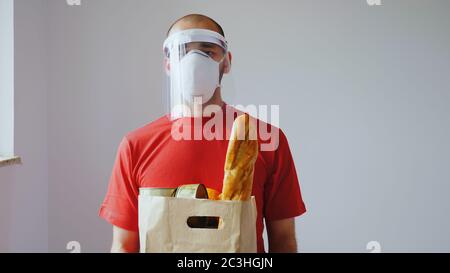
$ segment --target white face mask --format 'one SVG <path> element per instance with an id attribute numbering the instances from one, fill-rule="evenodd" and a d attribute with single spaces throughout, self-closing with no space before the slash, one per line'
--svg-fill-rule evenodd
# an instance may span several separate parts
<path id="1" fill-rule="evenodd" d="M 220 86 L 220 72 L 219 63 L 215 61 L 205 53 L 199 50 L 190 50 L 180 61 L 180 84 L 185 100 L 192 102 L 195 97 L 202 97 L 202 103 L 208 102 L 214 94 L 216 88 Z"/>

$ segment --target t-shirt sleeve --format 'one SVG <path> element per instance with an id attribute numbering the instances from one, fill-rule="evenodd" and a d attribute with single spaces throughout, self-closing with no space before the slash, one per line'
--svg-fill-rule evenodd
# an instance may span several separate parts
<path id="1" fill-rule="evenodd" d="M 278 148 L 275 152 L 272 174 L 268 181 L 264 191 L 264 216 L 267 221 L 279 220 L 298 216 L 307 211 L 301 195 L 300 187 L 295 166 L 286 136 L 280 128 L 279 133 L 279 143 Z"/>
<path id="2" fill-rule="evenodd" d="M 138 187 L 133 176 L 133 170 L 132 149 L 130 143 L 126 137 L 124 137 L 119 145 L 108 188 L 106 196 L 100 208 L 99 215 L 101 217 L 113 225 L 131 231 L 138 231 Z"/>

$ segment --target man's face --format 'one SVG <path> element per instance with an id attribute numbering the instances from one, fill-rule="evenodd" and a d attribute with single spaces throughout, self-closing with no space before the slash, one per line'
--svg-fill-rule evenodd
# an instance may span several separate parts
<path id="1" fill-rule="evenodd" d="M 223 75 L 230 71 L 232 57 L 230 52 L 227 52 L 222 48 L 220 46 L 213 43 L 201 42 L 191 42 L 186 45 L 186 50 L 185 54 L 194 49 L 202 51 L 209 55 L 213 60 L 220 63 L 219 67 L 220 71 L 220 82 L 222 79 Z M 184 30 L 189 29 L 205 29 L 214 31 L 219 33 L 219 30 L 216 25 L 212 22 L 206 20 L 202 21 L 193 22 L 189 20 L 183 20 L 178 22 L 174 25 L 168 35 Z M 165 65 L 166 73 L 169 74 L 170 70 L 170 65 L 169 60 L 166 56 L 165 61 Z"/>

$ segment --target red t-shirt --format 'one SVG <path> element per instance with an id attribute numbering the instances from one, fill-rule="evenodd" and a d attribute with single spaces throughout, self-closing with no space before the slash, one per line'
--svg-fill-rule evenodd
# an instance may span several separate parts
<path id="1" fill-rule="evenodd" d="M 225 159 L 229 140 L 177 140 L 172 137 L 172 127 L 174 123 L 166 115 L 157 120 L 127 134 L 120 143 L 109 183 L 108 191 L 100 209 L 99 215 L 111 224 L 127 230 L 138 231 L 138 195 L 140 187 L 175 187 L 185 184 L 195 184 L 202 183 L 207 187 L 222 192 Z M 264 252 L 263 231 L 264 227 L 263 218 L 267 221 L 277 220 L 299 216 L 306 211 L 302 198 L 296 171 L 286 137 L 280 129 L 262 122 L 271 136 L 278 132 L 278 143 L 270 138 L 258 136 L 260 146 L 266 144 L 275 143 L 272 151 L 260 151 L 255 166 L 254 180 L 252 193 L 255 197 L 257 206 L 257 246 L 258 252 Z M 232 123 L 225 121 L 227 115 L 223 115 L 224 123 L 223 134 L 230 132 Z M 238 113 L 243 113 L 225 104 L 223 109 L 232 110 Z M 209 118 L 203 118 L 203 126 Z M 192 126 L 197 123 L 191 122 Z"/>

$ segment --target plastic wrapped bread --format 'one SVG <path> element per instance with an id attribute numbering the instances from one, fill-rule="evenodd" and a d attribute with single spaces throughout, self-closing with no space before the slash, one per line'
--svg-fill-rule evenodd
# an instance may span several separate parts
<path id="1" fill-rule="evenodd" d="M 258 156 L 258 146 L 256 122 L 247 113 L 236 118 L 233 124 L 225 162 L 223 188 L 221 196 L 221 200 L 247 200 L 251 197 L 255 163 Z"/>

